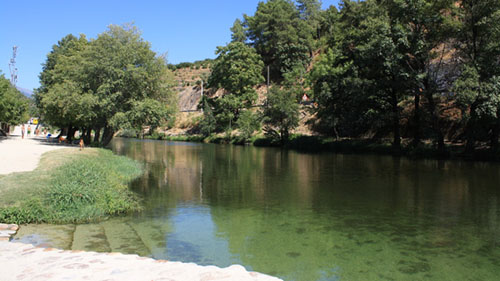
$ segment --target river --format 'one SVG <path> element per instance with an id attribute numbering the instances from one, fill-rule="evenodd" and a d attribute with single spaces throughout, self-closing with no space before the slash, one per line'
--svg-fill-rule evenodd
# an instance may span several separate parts
<path id="1" fill-rule="evenodd" d="M 252 270 L 292 280 L 498 280 L 500 273 L 500 164 L 494 163 L 427 160 L 414 160 L 389 156 L 351 155 L 328 153 L 304 153 L 276 148 L 122 139 L 114 139 L 112 147 L 116 154 L 124 155 L 145 163 L 146 173 L 130 185 L 143 198 L 144 212 L 113 219 L 98 224 L 50 226 L 27 226 L 16 236 L 16 240 L 64 248 L 132 253 L 164 259 L 224 267 L 236 263 Z"/>

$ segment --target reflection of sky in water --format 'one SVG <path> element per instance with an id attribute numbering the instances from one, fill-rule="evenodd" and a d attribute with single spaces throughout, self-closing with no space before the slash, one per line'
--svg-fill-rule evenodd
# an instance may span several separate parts
<path id="1" fill-rule="evenodd" d="M 194 262 L 203 265 L 216 265 L 224 267 L 237 263 L 241 263 L 237 258 L 230 254 L 227 241 L 216 236 L 216 227 L 213 223 L 209 208 L 205 207 L 179 206 L 170 215 L 169 219 L 173 228 L 173 232 L 166 235 L 167 250 L 166 257 L 170 260 L 176 260 L 186 262 Z"/>
<path id="2" fill-rule="evenodd" d="M 24 236 L 17 238 L 17 237 L 12 241 L 15 242 L 23 243 L 27 244 L 31 244 L 35 246 L 42 246 L 47 243 L 51 242 L 51 239 L 39 234 L 31 234 L 29 235 Z"/>

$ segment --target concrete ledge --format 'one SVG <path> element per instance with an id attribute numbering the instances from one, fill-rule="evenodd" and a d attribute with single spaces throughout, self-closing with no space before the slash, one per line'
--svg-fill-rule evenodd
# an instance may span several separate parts
<path id="1" fill-rule="evenodd" d="M 6 224 L 0 223 L 0 241 L 9 241 L 17 232 L 19 228 L 19 226 L 15 224 Z"/>
<path id="2" fill-rule="evenodd" d="M 213 266 L 201 266 L 191 263 L 172 262 L 164 260 L 156 260 L 135 255 L 125 255 L 118 253 L 101 253 L 78 251 L 66 251 L 50 248 L 39 248 L 26 244 L 0 241 L 0 255 L 1 279 L 6 281 L 13 280 L 144 280 L 166 280 L 177 281 L 210 280 L 275 281 L 281 279 L 255 272 L 248 272 L 243 266 L 235 265 L 225 268 L 220 268 Z"/>

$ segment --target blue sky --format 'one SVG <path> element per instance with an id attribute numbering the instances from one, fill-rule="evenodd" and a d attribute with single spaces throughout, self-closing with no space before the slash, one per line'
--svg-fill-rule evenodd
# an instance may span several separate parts
<path id="1" fill-rule="evenodd" d="M 89 38 L 96 38 L 98 34 L 104 32 L 109 24 L 120 24 L 132 22 L 142 31 L 143 38 L 152 44 L 152 49 L 158 53 L 166 53 L 169 63 L 189 62 L 215 57 L 214 52 L 217 46 L 221 46 L 230 41 L 230 28 L 236 18 L 241 18 L 244 13 L 254 15 L 259 0 L 246 0 L 242 1 L 230 0 L 165 0 L 161 1 L 145 0 L 87 0 L 83 1 L 63 0 L 28 1 L 20 0 L 0 0 L 0 71 L 10 80 L 9 63 L 14 45 L 18 46 L 17 56 L 18 80 L 17 85 L 30 90 L 39 87 L 38 76 L 41 70 L 41 65 L 54 44 L 67 34 L 85 34 Z M 323 8 L 337 4 L 338 0 L 323 0 Z"/>

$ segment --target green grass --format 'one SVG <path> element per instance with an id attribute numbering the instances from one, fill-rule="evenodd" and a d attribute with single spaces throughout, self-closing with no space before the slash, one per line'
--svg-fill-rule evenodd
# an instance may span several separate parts
<path id="1" fill-rule="evenodd" d="M 7 223 L 70 223 L 96 221 L 114 215 L 140 210 L 139 197 L 129 190 L 127 184 L 142 173 L 142 168 L 140 164 L 126 157 L 113 155 L 111 151 L 100 149 L 86 149 L 82 151 L 75 149 L 65 149 L 45 153 L 42 157 L 38 168 L 32 172 L 15 173 L 0 177 L 0 222 Z"/>

